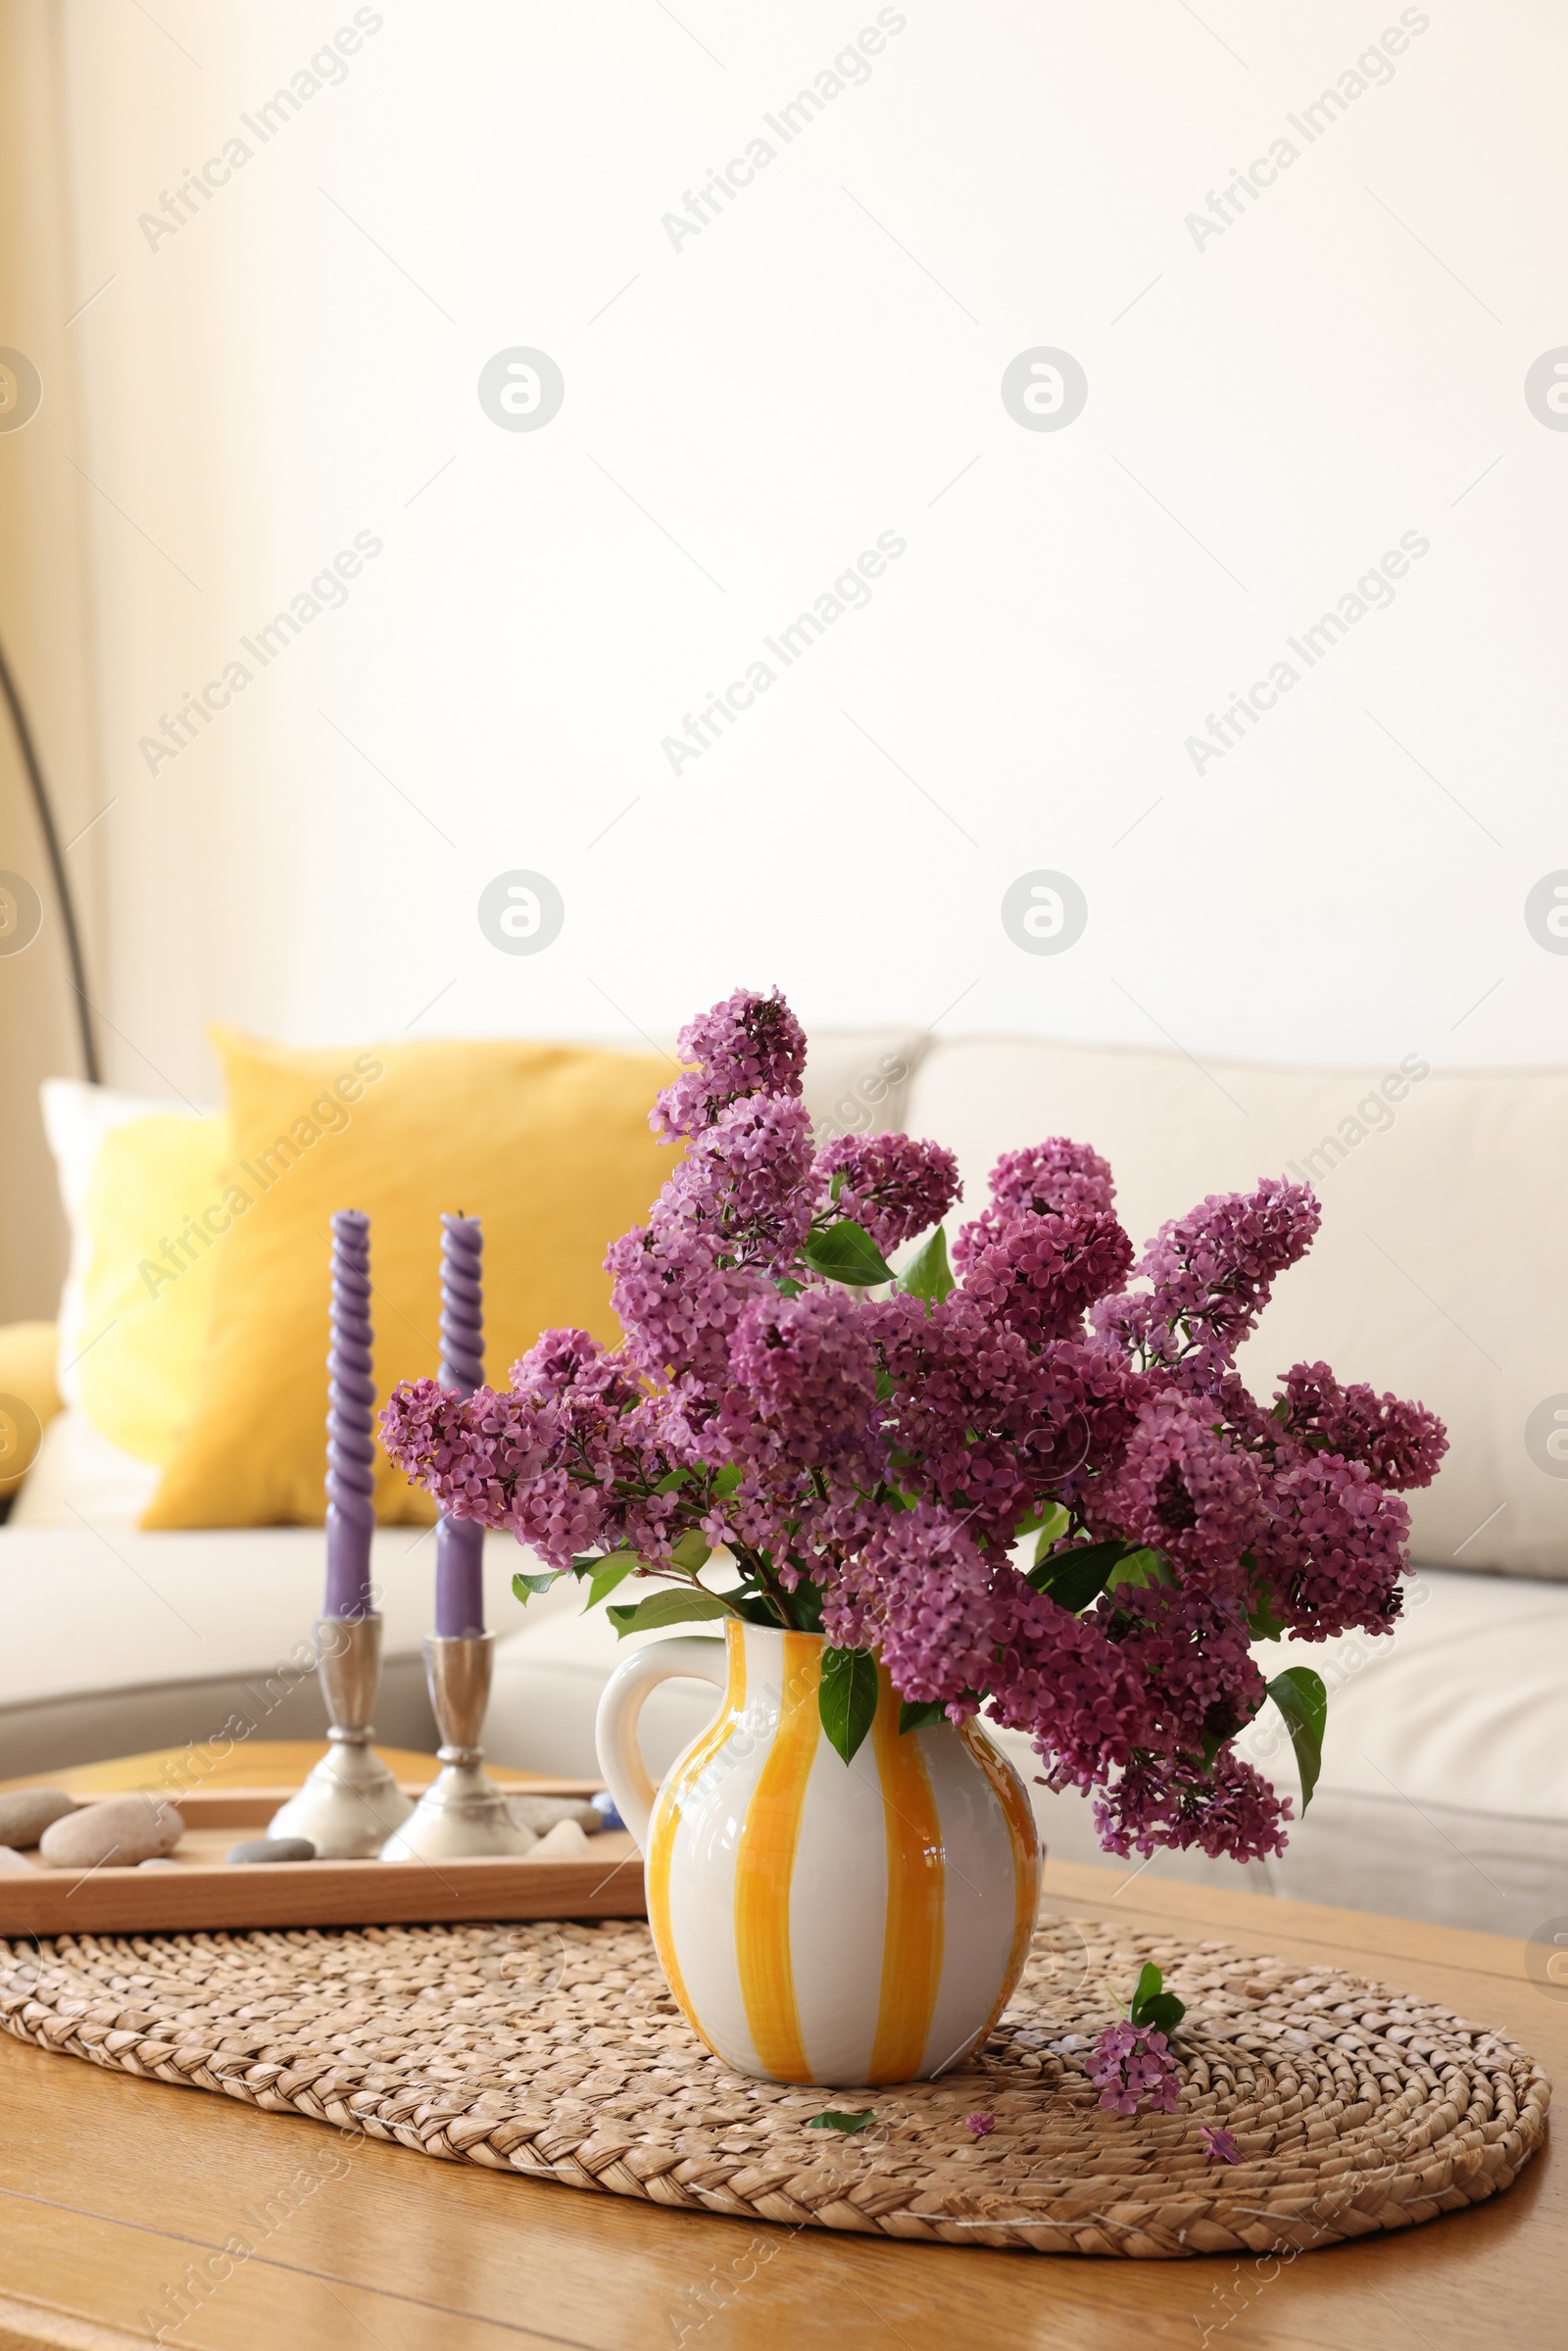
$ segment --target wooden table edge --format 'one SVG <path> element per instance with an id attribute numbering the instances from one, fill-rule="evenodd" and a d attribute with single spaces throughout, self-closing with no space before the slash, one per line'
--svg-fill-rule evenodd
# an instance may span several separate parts
<path id="1" fill-rule="evenodd" d="M 46 2305 L 19 2299 L 0 2288 L 0 2351 L 126 2351 L 127 2346 L 146 2345 L 146 2334 L 122 2330 Z"/>

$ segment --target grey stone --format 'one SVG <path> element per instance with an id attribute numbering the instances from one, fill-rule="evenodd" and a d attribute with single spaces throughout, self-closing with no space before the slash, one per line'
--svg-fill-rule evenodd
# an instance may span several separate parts
<path id="1" fill-rule="evenodd" d="M 54 1821 L 40 1838 L 40 1857 L 48 1866 L 60 1869 L 87 1869 L 102 1864 L 124 1868 L 172 1851 L 185 1832 L 184 1819 L 172 1805 L 145 1792 L 93 1801 Z"/>
<path id="2" fill-rule="evenodd" d="M 316 1859 L 316 1848 L 312 1841 L 304 1837 L 285 1837 L 276 1838 L 266 1837 L 240 1841 L 230 1848 L 225 1857 L 228 1864 L 249 1865 L 308 1862 Z"/>
<path id="3" fill-rule="evenodd" d="M 45 1830 L 55 1821 L 77 1809 L 77 1799 L 60 1790 L 44 1788 L 29 1788 L 0 1792 L 0 1842 L 20 1850 L 37 1845 Z"/>
<path id="4" fill-rule="evenodd" d="M 0 1873 L 32 1873 L 36 1866 L 22 1852 L 8 1845 L 0 1845 Z"/>
<path id="5" fill-rule="evenodd" d="M 514 1821 L 530 1828 L 542 1836 L 563 1820 L 571 1820 L 588 1835 L 597 1834 L 604 1826 L 603 1817 L 587 1799 L 533 1794 L 507 1791 L 508 1808 Z"/>

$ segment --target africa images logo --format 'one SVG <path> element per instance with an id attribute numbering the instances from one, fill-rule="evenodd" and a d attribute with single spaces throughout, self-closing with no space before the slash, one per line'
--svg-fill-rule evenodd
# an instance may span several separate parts
<path id="1" fill-rule="evenodd" d="M 1088 395 L 1088 379 L 1080 363 L 1070 354 L 1054 347 L 1041 346 L 1022 351 L 1006 366 L 1000 388 L 1004 405 L 1017 423 L 1033 431 L 1058 430 L 1072 423 L 1085 408 Z"/>
<path id="2" fill-rule="evenodd" d="M 1089 906 L 1083 890 L 1069 875 L 1051 869 L 1037 869 L 1019 876 L 1007 889 L 1002 903 L 1003 927 L 1015 946 L 1034 955 L 1054 955 L 1068 951 L 1086 931 Z"/>
<path id="3" fill-rule="evenodd" d="M 564 919 L 564 903 L 559 888 L 544 874 L 526 869 L 514 869 L 495 876 L 482 892 L 477 908 L 479 927 L 491 945 L 507 955 L 532 955 L 547 949 L 561 933 Z"/>
<path id="4" fill-rule="evenodd" d="M 478 378 L 477 391 L 480 407 L 493 422 L 509 431 L 530 431 L 546 426 L 561 410 L 564 396 L 564 379 L 559 365 L 546 353 L 531 347 L 517 346 L 499 351 L 486 364 Z"/>
<path id="5" fill-rule="evenodd" d="M 1527 406 L 1539 422 L 1555 431 L 1568 430 L 1568 347 L 1556 347 L 1542 354 L 1527 371 L 1524 388 Z"/>
<path id="6" fill-rule="evenodd" d="M 0 347 L 0 432 L 18 430 L 29 422 L 42 403 L 42 383 L 38 370 L 26 355 L 10 347 Z"/>

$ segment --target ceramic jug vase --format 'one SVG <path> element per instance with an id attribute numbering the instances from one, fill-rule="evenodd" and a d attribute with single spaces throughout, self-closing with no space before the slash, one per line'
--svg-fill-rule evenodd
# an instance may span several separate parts
<path id="1" fill-rule="evenodd" d="M 672 1996 L 709 2048 L 744 2074 L 790 2083 L 868 2085 L 930 2078 L 958 2063 L 988 2035 L 1015 1985 L 1028 1953 L 1039 1890 L 1041 1847 L 1024 1784 L 976 1724 L 939 1724 L 900 1734 L 900 1700 L 882 1668 L 873 1728 L 848 1765 L 825 1736 L 817 1709 L 823 1637 L 728 1621 L 724 1640 L 674 1638 L 628 1654 L 606 1688 L 596 1726 L 601 1771 L 645 1858 L 649 1921 Z M 718 1716 L 680 1755 L 656 1792 L 637 1746 L 636 1720 L 650 1689 L 670 1676 L 709 1679 L 724 1690 Z"/>

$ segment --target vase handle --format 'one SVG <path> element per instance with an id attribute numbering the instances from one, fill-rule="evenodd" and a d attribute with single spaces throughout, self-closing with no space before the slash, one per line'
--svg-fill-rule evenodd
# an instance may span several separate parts
<path id="1" fill-rule="evenodd" d="M 652 1810 L 658 1791 L 644 1762 L 637 1738 L 637 1723 L 645 1700 L 657 1683 L 675 1677 L 709 1681 L 722 1690 L 728 1686 L 727 1645 L 710 1638 L 678 1638 L 650 1644 L 628 1654 L 614 1670 L 603 1692 L 596 1717 L 596 1743 L 600 1767 L 617 1810 L 641 1851 L 645 1852 Z"/>

